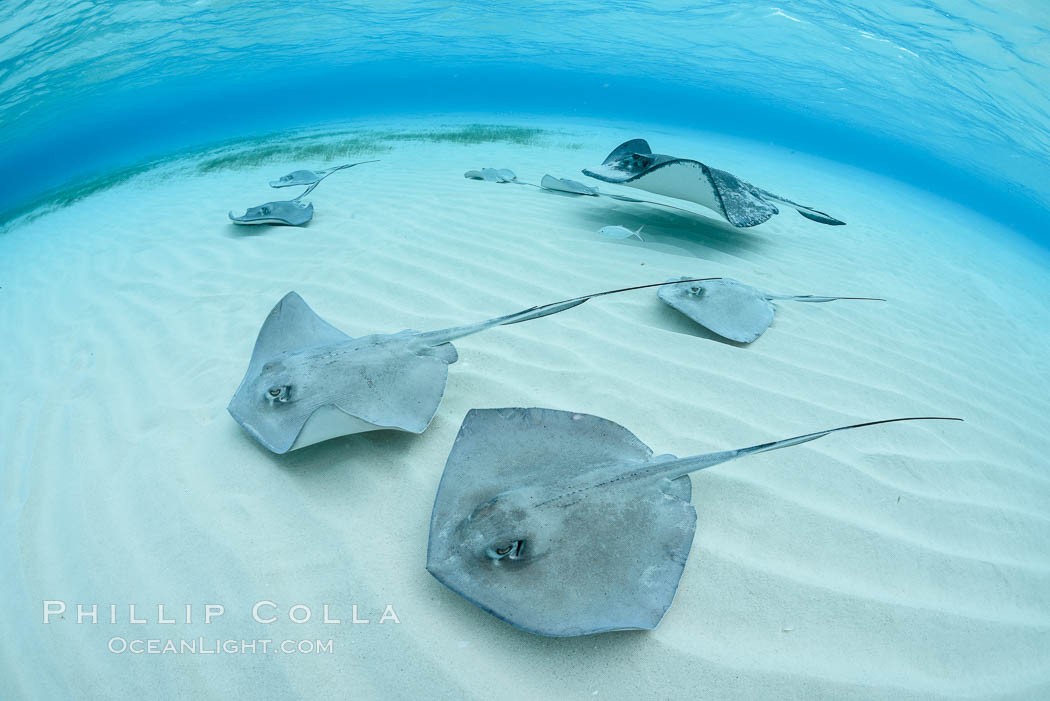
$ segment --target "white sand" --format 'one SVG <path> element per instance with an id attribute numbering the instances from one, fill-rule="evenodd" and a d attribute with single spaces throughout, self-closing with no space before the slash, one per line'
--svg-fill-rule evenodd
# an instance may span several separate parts
<path id="1" fill-rule="evenodd" d="M 176 163 L 0 234 L 2 341 L 0 591 L 0 698 L 504 698 L 900 699 L 942 697 L 1033 698 L 1050 696 L 1050 384 L 1047 252 L 959 206 L 858 170 L 773 148 L 707 135 L 567 122 L 542 146 L 405 143 L 379 162 L 334 175 L 312 195 L 317 216 L 306 230 L 232 228 L 225 212 L 274 199 L 266 180 L 310 163 L 280 163 L 203 175 Z M 968 422 L 882 426 L 720 466 L 695 476 L 696 538 L 674 604 L 657 630 L 561 640 L 528 635 L 477 609 L 435 581 L 424 568 L 430 510 L 445 459 L 468 408 L 538 405 L 593 413 L 623 424 L 657 451 L 687 454 L 736 447 L 857 421 L 918 414 L 960 415 Z M 560 315 L 463 339 L 439 413 L 425 435 L 370 432 L 275 457 L 253 442 L 225 412 L 267 311 L 292 288 L 348 334 L 443 327 L 611 287 L 659 281 L 677 275 L 728 275 L 776 292 L 888 297 L 889 303 L 782 304 L 772 329 L 747 349 L 717 341 L 646 291 L 597 300 Z M 576 178 L 620 141 L 643 134 L 660 151 L 694 156 L 849 222 L 846 227 L 823 227 L 789 211 L 750 231 L 641 206 L 547 195 L 533 189 L 464 180 L 462 171 L 481 166 L 510 167 L 534 183 L 546 172 Z M 333 639 L 333 654 L 112 654 L 106 646 L 115 635 L 130 639 Z M 156 604 L 193 605 L 193 623 L 157 624 Z M 598 227 L 644 225 L 646 243 L 600 239 Z M 256 624 L 249 610 L 260 599 L 280 603 L 280 623 Z M 99 624 L 75 624 L 75 604 L 101 604 Z M 42 625 L 42 601 L 66 601 L 65 617 Z M 314 619 L 299 626 L 286 620 L 292 604 L 310 605 Z M 200 621 L 206 603 L 223 604 L 227 613 L 207 626 Z M 388 603 L 402 622 L 376 623 Z M 343 624 L 318 623 L 324 603 Z M 129 602 L 151 622 L 128 624 Z M 350 625 L 350 604 L 373 623 Z M 110 603 L 118 605 L 118 624 L 108 624 Z"/>

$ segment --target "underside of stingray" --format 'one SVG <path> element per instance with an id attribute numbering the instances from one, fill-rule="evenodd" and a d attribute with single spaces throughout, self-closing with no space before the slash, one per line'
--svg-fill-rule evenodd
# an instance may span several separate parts
<path id="1" fill-rule="evenodd" d="M 611 152 L 601 165 L 581 171 L 586 175 L 602 181 L 636 188 L 657 194 L 696 203 L 719 214 L 735 227 L 751 227 L 762 223 L 780 212 L 775 203 L 788 205 L 810 220 L 829 225 L 842 225 L 846 223 L 823 212 L 776 195 L 737 178 L 730 173 L 709 166 L 699 161 L 653 153 L 645 139 L 635 139 L 623 143 Z"/>

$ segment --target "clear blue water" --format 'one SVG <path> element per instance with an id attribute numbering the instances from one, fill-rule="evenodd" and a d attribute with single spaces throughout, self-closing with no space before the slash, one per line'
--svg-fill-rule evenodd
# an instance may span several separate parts
<path id="1" fill-rule="evenodd" d="M 967 0 L 624 2 L 583 0 L 555 2 L 226 2 L 6 0 L 0 24 L 0 218 L 49 190 L 83 177 L 210 142 L 356 116 L 476 111 L 584 116 L 689 126 L 785 145 L 885 173 L 967 205 L 1050 243 L 1050 4 L 1043 0 L 980 2 Z"/>

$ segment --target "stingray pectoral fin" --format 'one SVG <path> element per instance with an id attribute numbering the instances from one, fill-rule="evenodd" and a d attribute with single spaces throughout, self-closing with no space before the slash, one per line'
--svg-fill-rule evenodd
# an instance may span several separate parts
<path id="1" fill-rule="evenodd" d="M 352 338 L 330 324 L 315 313 L 297 292 L 291 291 L 286 294 L 271 310 L 259 331 L 251 358 L 250 367 L 260 366 L 277 355 L 311 346 L 324 345 L 348 341 Z"/>
<path id="2" fill-rule="evenodd" d="M 317 409 L 306 420 L 289 449 L 294 450 L 338 437 L 376 430 L 384 427 L 373 424 L 346 412 L 333 405 L 327 405 Z"/>
<path id="3" fill-rule="evenodd" d="M 874 421 L 839 427 L 739 449 L 683 458 L 666 464 L 662 469 L 669 476 L 675 476 L 707 468 L 740 457 L 794 446 L 815 440 L 836 432 L 877 425 L 908 421 L 936 420 L 963 421 L 963 419 L 954 417 L 934 417 L 908 417 Z"/>
<path id="4" fill-rule="evenodd" d="M 763 223 L 780 212 L 776 206 L 759 196 L 756 189 L 728 172 L 706 166 L 706 171 L 722 205 L 722 212 L 728 221 L 735 227 L 751 227 Z"/>
<path id="5" fill-rule="evenodd" d="M 634 154 L 640 154 L 647 155 L 653 153 L 648 143 L 645 139 L 638 138 L 624 142 L 612 150 L 604 160 L 602 165 L 620 161 Z"/>
<path id="6" fill-rule="evenodd" d="M 447 381 L 448 365 L 446 358 L 433 355 L 419 355 L 408 352 L 397 352 L 389 355 L 371 358 L 339 368 L 339 377 L 333 379 L 331 403 L 346 412 L 378 427 L 417 433 L 425 431 L 441 402 Z"/>

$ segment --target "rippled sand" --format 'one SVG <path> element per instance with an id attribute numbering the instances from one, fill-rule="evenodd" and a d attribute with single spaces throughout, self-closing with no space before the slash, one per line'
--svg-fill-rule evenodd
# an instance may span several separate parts
<path id="1" fill-rule="evenodd" d="M 278 162 L 200 174 L 191 160 L 175 162 L 0 234 L 2 343 L 0 588 L 7 624 L 0 639 L 0 695 L 4 698 L 141 698 L 157 694 L 203 698 L 490 698 L 642 698 L 784 699 L 1033 698 L 1050 694 L 1050 398 L 1047 252 L 963 208 L 848 167 L 715 136 L 571 123 L 535 144 L 403 143 L 380 155 L 383 161 L 332 176 L 314 192 L 315 220 L 306 228 L 234 228 L 225 213 L 275 198 L 266 181 L 310 162 Z M 735 462 L 693 476 L 697 534 L 674 604 L 657 630 L 560 640 L 527 635 L 479 610 L 439 584 L 424 569 L 430 510 L 445 459 L 468 408 L 537 405 L 596 414 L 622 424 L 657 451 L 683 455 L 747 445 L 856 421 L 922 414 L 963 415 L 967 422 L 881 426 Z M 294 288 L 325 318 L 350 335 L 448 326 L 603 289 L 659 281 L 678 275 L 728 275 L 774 292 L 887 297 L 888 303 L 781 304 L 774 326 L 748 348 L 720 341 L 661 303 L 651 290 L 603 298 L 556 316 L 462 339 L 440 410 L 425 435 L 369 432 L 275 457 L 250 439 L 224 410 L 244 371 L 260 324 L 277 299 Z M 822 227 L 788 210 L 754 230 L 608 200 L 573 199 L 521 187 L 465 180 L 465 169 L 508 166 L 533 183 L 546 172 L 573 178 L 624 139 L 646 135 L 655 151 L 691 155 L 848 221 L 847 227 Z M 334 639 L 332 655 L 135 655 L 108 652 L 112 639 Z M 594 232 L 604 225 L 645 226 L 646 242 L 601 240 Z M 279 603 L 279 622 L 259 625 L 249 611 L 261 599 Z M 99 624 L 75 624 L 76 603 L 100 604 Z M 65 617 L 42 624 L 42 601 L 66 601 Z M 312 621 L 296 626 L 286 617 L 295 603 L 311 607 Z M 156 623 L 158 602 L 180 611 L 177 625 Z M 226 614 L 206 626 L 199 618 L 208 603 L 224 604 Z M 150 623 L 128 624 L 127 604 L 136 603 Z M 376 622 L 389 603 L 401 622 Z M 340 625 L 319 623 L 323 603 Z M 370 624 L 350 624 L 352 603 Z M 184 605 L 193 604 L 193 623 L 181 622 Z"/>

